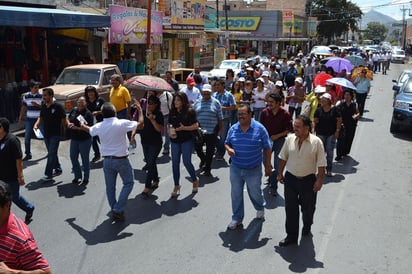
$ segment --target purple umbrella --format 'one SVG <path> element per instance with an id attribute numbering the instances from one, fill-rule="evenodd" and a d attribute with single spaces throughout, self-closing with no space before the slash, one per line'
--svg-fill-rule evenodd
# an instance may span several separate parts
<path id="1" fill-rule="evenodd" d="M 339 73 L 346 69 L 347 73 L 350 73 L 354 67 L 350 61 L 346 59 L 337 57 L 336 58 L 332 58 L 327 61 L 325 65 L 328 67 L 332 67 L 334 71 Z"/>

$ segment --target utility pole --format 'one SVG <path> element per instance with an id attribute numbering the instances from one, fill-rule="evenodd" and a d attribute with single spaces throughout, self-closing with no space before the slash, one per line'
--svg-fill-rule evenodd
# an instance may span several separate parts
<path id="1" fill-rule="evenodd" d="M 406 48 L 406 25 L 405 14 L 407 10 L 408 10 L 410 9 L 406 9 L 404 5 L 403 5 L 401 9 L 402 13 L 403 13 L 402 22 L 403 35 L 402 36 L 402 44 L 404 51 Z"/>

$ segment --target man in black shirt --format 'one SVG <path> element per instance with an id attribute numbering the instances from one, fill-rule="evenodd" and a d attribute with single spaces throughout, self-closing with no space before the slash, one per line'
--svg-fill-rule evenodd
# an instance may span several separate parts
<path id="1" fill-rule="evenodd" d="M 44 104 L 43 104 L 40 112 L 40 116 L 34 126 L 34 129 L 37 130 L 42 122 L 44 125 L 44 139 L 46 147 L 48 152 L 47 157 L 47 162 L 45 170 L 45 176 L 41 179 L 44 181 L 51 181 L 53 175 L 56 176 L 61 174 L 62 172 L 58 157 L 58 149 L 60 141 L 62 126 L 67 129 L 67 123 L 65 111 L 61 105 L 53 101 L 54 91 L 50 88 L 44 88 L 42 91 Z"/>
<path id="2" fill-rule="evenodd" d="M 35 207 L 22 196 L 19 193 L 20 186 L 25 184 L 23 173 L 22 155 L 21 146 L 19 139 L 9 132 L 10 122 L 5 118 L 0 116 L 0 179 L 9 185 L 10 189 L 12 190 L 13 202 L 26 213 L 25 220 L 26 223 L 30 222 Z"/>

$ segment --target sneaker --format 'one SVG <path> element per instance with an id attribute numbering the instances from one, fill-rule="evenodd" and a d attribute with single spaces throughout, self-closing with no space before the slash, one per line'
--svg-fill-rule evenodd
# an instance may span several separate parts
<path id="1" fill-rule="evenodd" d="M 54 171 L 52 176 L 58 176 L 62 174 L 62 169 L 58 168 L 57 167 Z"/>
<path id="2" fill-rule="evenodd" d="M 89 183 L 89 179 L 83 179 L 82 184 L 83 185 L 87 185 Z"/>
<path id="3" fill-rule="evenodd" d="M 123 212 L 118 212 L 112 211 L 112 218 L 116 221 L 125 221 L 125 217 Z"/>
<path id="4" fill-rule="evenodd" d="M 162 153 L 164 155 L 169 155 L 169 149 L 164 149 Z"/>
<path id="5" fill-rule="evenodd" d="M 271 186 L 269 191 L 272 196 L 277 197 L 278 195 L 277 189 L 273 187 L 272 188 Z"/>
<path id="6" fill-rule="evenodd" d="M 99 161 L 100 160 L 100 156 L 96 156 L 90 161 L 93 163 L 95 163 Z"/>
<path id="7" fill-rule="evenodd" d="M 30 155 L 26 155 L 22 160 L 25 161 L 33 159 L 32 158 L 32 156 Z"/>
<path id="8" fill-rule="evenodd" d="M 260 210 L 257 210 L 256 215 L 256 219 L 264 219 L 264 209 Z"/>
<path id="9" fill-rule="evenodd" d="M 208 177 L 212 177 L 212 175 L 210 171 L 205 171 L 204 170 L 203 175 Z"/>
<path id="10" fill-rule="evenodd" d="M 81 183 L 81 179 L 79 178 L 74 178 L 72 181 L 73 184 L 79 185 Z"/>
<path id="11" fill-rule="evenodd" d="M 241 221 L 237 221 L 233 220 L 228 224 L 227 228 L 231 230 L 234 230 L 240 226 L 242 226 L 242 222 Z"/>
<path id="12" fill-rule="evenodd" d="M 53 177 L 51 176 L 44 175 L 46 176 L 43 176 L 40 180 L 44 182 L 48 182 L 53 180 Z"/>

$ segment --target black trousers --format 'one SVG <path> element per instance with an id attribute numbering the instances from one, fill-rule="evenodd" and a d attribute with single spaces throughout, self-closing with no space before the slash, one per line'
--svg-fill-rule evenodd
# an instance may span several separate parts
<path id="1" fill-rule="evenodd" d="M 365 106 L 367 95 L 366 91 L 365 93 L 356 93 L 356 102 L 358 105 L 359 110 L 360 114 L 360 116 L 363 116 Z"/>
<path id="2" fill-rule="evenodd" d="M 203 170 L 209 172 L 210 172 L 211 168 L 211 165 L 214 153 L 217 140 L 217 138 L 216 134 L 205 134 L 204 137 L 204 141 L 202 145 L 196 145 L 195 149 L 198 156 L 205 166 Z M 206 144 L 206 154 L 203 149 L 203 148 L 203 144 Z"/>
<path id="3" fill-rule="evenodd" d="M 317 194 L 313 191 L 313 187 L 316 180 L 316 174 L 311 174 L 302 178 L 295 177 L 292 173 L 286 172 L 284 180 L 284 194 L 285 200 L 286 222 L 285 226 L 286 228 L 287 238 L 293 240 L 297 240 L 299 233 L 299 205 L 300 205 L 302 214 L 303 226 L 306 228 L 310 228 L 313 223 L 313 218 L 316 206 L 316 200 Z"/>
<path id="4" fill-rule="evenodd" d="M 337 141 L 337 145 L 336 149 L 337 153 L 337 157 L 344 156 L 348 155 L 350 152 L 356 130 L 356 124 L 351 124 L 353 125 L 345 125 L 344 132 L 343 136 L 340 136 Z"/>

